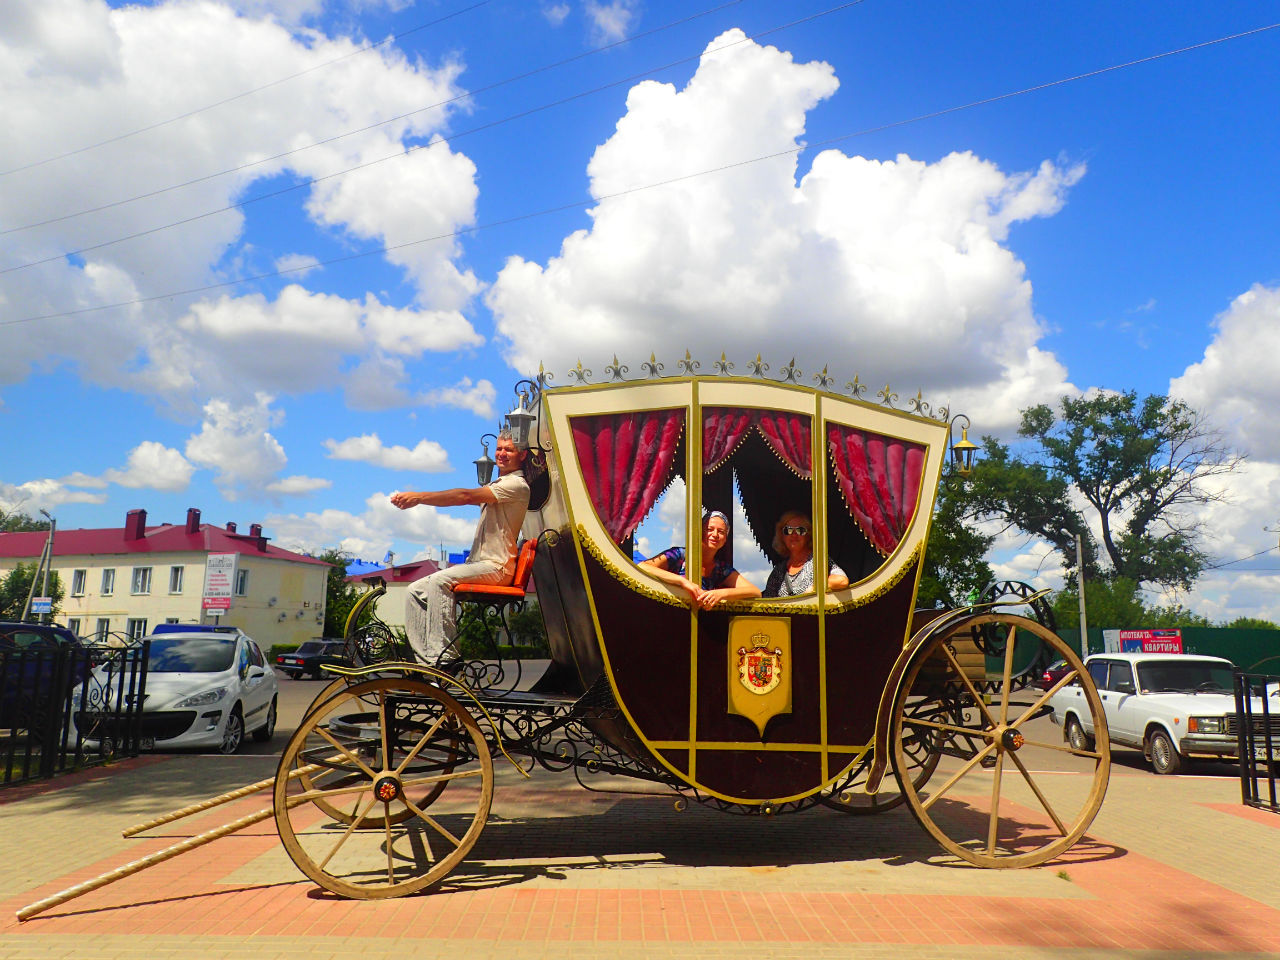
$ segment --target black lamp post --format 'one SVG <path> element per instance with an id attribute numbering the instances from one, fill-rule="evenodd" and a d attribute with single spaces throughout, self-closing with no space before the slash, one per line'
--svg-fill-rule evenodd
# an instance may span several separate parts
<path id="1" fill-rule="evenodd" d="M 483 487 L 491 482 L 496 462 L 490 457 L 488 444 L 486 438 L 492 437 L 497 438 L 492 434 L 483 434 L 482 439 L 483 454 L 474 461 L 478 485 Z"/>
<path id="2" fill-rule="evenodd" d="M 948 423 L 948 435 L 953 467 L 961 477 L 967 477 L 971 474 L 978 445 L 970 441 L 966 435 L 971 422 L 965 414 L 958 414 Z M 956 442 L 953 437 L 953 429 L 957 422 L 962 420 L 962 438 Z"/>

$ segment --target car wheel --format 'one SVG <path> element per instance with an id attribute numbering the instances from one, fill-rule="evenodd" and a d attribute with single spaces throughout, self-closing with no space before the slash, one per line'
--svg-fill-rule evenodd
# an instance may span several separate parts
<path id="1" fill-rule="evenodd" d="M 273 697 L 268 712 L 267 719 L 264 725 L 253 732 L 254 741 L 261 742 L 266 742 L 270 740 L 274 734 L 277 721 L 277 698 Z"/>
<path id="2" fill-rule="evenodd" d="M 320 670 L 318 666 L 309 670 L 307 675 L 310 679 L 315 680 L 320 679 Z"/>
<path id="3" fill-rule="evenodd" d="M 237 704 L 232 710 L 225 727 L 222 740 L 218 748 L 219 752 L 224 755 L 231 755 L 238 751 L 243 741 L 244 725 L 240 706 Z"/>
<path id="4" fill-rule="evenodd" d="M 1066 722 L 1066 737 L 1073 750 L 1088 752 L 1093 751 L 1095 745 L 1093 739 L 1084 732 L 1082 725 L 1075 716 L 1069 716 Z"/>
<path id="5" fill-rule="evenodd" d="M 1148 746 L 1148 750 L 1152 765 L 1155 773 L 1163 775 L 1175 774 L 1182 768 L 1183 760 L 1170 737 L 1164 731 L 1158 730 L 1151 735 Z"/>

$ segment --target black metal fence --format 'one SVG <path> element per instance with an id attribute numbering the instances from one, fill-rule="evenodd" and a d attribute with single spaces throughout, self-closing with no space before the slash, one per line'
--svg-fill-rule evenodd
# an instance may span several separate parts
<path id="1" fill-rule="evenodd" d="M 139 748 L 139 722 L 144 695 L 149 643 L 125 647 L 63 645 L 57 648 L 0 649 L 0 760 L 3 764 L 2 784 L 6 785 L 30 781 L 128 756 L 136 756 Z"/>
<path id="2" fill-rule="evenodd" d="M 1242 802 L 1247 805 L 1280 813 L 1280 804 L 1277 800 L 1277 773 L 1280 768 L 1280 676 L 1237 673 L 1235 677 L 1236 715 L 1229 719 L 1229 732 L 1236 735 L 1239 749 Z"/>

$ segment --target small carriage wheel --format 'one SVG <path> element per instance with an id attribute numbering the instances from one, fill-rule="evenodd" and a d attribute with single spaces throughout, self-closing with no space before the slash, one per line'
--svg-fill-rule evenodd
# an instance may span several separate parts
<path id="1" fill-rule="evenodd" d="M 1093 750 L 1081 750 L 1060 742 L 1059 727 L 1029 731 L 1023 728 L 1042 715 L 1051 694 L 1077 680 L 1083 708 L 1089 711 L 1096 731 L 1107 729 L 1098 694 L 1078 655 L 1050 630 L 1027 618 L 1000 613 L 985 613 L 966 620 L 955 632 L 927 638 L 912 655 L 895 698 L 890 739 L 896 769 L 905 769 L 909 761 L 904 748 L 909 728 L 933 732 L 941 738 L 942 754 L 949 759 L 928 783 L 919 787 L 900 778 L 900 786 L 915 817 L 943 847 L 960 858 L 983 867 L 1024 867 L 1046 862 L 1070 847 L 1084 834 L 1101 806 L 1109 777 L 1110 759 L 1108 739 L 1101 735 Z M 1003 675 L 997 691 L 984 699 L 979 682 L 961 664 L 949 641 L 979 631 L 1000 633 L 1003 641 Z M 1072 670 L 1049 691 L 1013 691 L 1009 679 L 1018 643 L 1041 643 Z M 1045 771 L 1037 768 L 1041 763 L 1061 761 L 1065 754 L 1088 761 L 1078 769 Z M 935 704 L 941 719 L 928 719 L 909 703 L 914 697 Z"/>
<path id="2" fill-rule="evenodd" d="M 873 747 L 857 763 L 848 778 L 840 781 L 822 795 L 821 802 L 830 808 L 854 815 L 865 815 L 885 812 L 901 805 L 905 798 L 897 784 L 893 767 L 895 760 L 891 752 L 889 759 L 890 770 L 882 780 L 879 791 L 875 794 L 866 794 L 863 789 L 874 755 Z M 941 737 L 937 731 L 919 727 L 906 727 L 903 735 L 908 739 L 902 744 L 909 774 L 915 789 L 921 789 L 936 770 L 941 754 Z M 916 698 L 908 703 L 907 710 L 916 715 L 924 716 L 927 712 L 937 709 L 936 704 Z"/>
<path id="3" fill-rule="evenodd" d="M 288 854 L 301 871 L 329 891 L 357 900 L 396 897 L 417 892 L 443 879 L 470 851 L 485 826 L 493 794 L 493 768 L 488 746 L 476 721 L 453 697 L 431 684 L 414 678 L 384 677 L 350 685 L 313 706 L 284 750 L 276 776 L 273 802 L 277 831 Z M 446 785 L 446 801 L 428 810 Z"/>

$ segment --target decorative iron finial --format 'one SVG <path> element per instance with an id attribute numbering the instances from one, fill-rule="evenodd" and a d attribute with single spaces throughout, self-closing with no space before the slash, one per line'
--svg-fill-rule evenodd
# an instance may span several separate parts
<path id="1" fill-rule="evenodd" d="M 579 384 L 588 384 L 588 378 L 593 374 L 590 369 L 584 369 L 579 358 L 577 366 L 569 371 L 569 376 L 577 379 Z"/>
<path id="2" fill-rule="evenodd" d="M 867 389 L 865 385 L 860 383 L 859 377 L 856 374 L 854 380 L 846 383 L 845 388 L 856 399 L 862 399 Z"/>
<path id="3" fill-rule="evenodd" d="M 733 362 L 727 361 L 726 354 L 722 351 L 721 357 L 718 361 L 714 361 L 713 365 L 716 369 L 717 373 L 723 376 L 729 376 L 735 365 Z"/>
<path id="4" fill-rule="evenodd" d="M 687 348 L 684 359 L 678 361 L 678 366 L 683 374 L 692 376 L 700 366 L 700 362 L 693 359 L 689 350 Z"/>
<path id="5" fill-rule="evenodd" d="M 823 369 L 820 374 L 815 375 L 813 379 L 820 389 L 825 390 L 830 390 L 834 385 L 834 379 L 828 376 L 828 366 L 824 365 Z"/>
<path id="6" fill-rule="evenodd" d="M 898 398 L 898 394 L 891 392 L 890 384 L 886 384 L 886 386 L 876 395 L 881 401 L 883 405 L 892 407 Z"/>
<path id="7" fill-rule="evenodd" d="M 753 362 L 749 361 L 747 365 L 750 374 L 757 377 L 764 378 L 765 373 L 770 369 L 769 364 L 763 361 L 759 352 Z"/>
<path id="8" fill-rule="evenodd" d="M 605 366 L 605 373 L 611 377 L 613 381 L 621 381 L 625 379 L 625 374 L 629 371 L 629 367 L 620 363 L 615 353 L 612 359 L 612 363 Z"/>
<path id="9" fill-rule="evenodd" d="M 543 390 L 550 381 L 554 379 L 553 375 L 545 371 L 542 363 L 540 362 L 539 368 L 536 380 L 539 393 Z"/>
<path id="10" fill-rule="evenodd" d="M 930 412 L 931 408 L 929 403 L 923 400 L 922 394 L 922 390 L 918 390 L 916 397 L 909 400 L 908 405 L 914 413 L 924 416 L 930 416 Z"/>
<path id="11" fill-rule="evenodd" d="M 950 410 L 949 405 L 939 408 L 935 413 L 933 418 L 942 422 L 949 422 L 950 418 Z"/>
<path id="12" fill-rule="evenodd" d="M 780 382 L 786 382 L 797 383 L 799 378 L 802 377 L 802 371 L 796 368 L 796 363 L 794 355 L 787 365 L 782 368 L 780 372 L 781 373 Z"/>
<path id="13" fill-rule="evenodd" d="M 656 355 L 652 352 L 649 360 L 641 364 L 642 369 L 644 370 L 647 377 L 651 379 L 659 377 L 665 365 L 660 362 L 656 361 Z"/>

